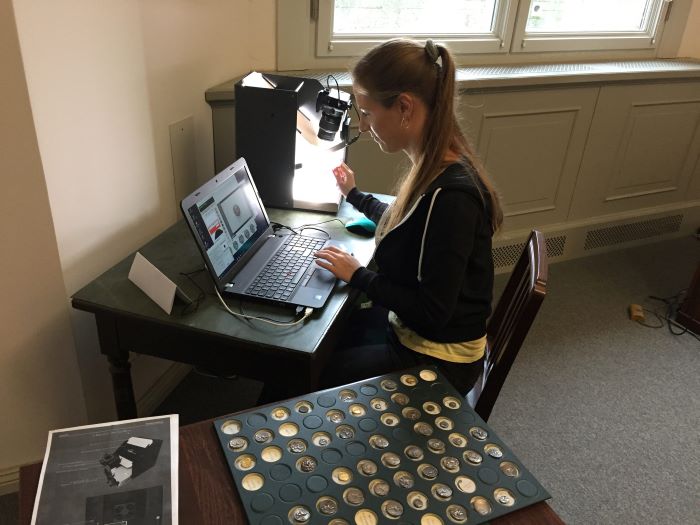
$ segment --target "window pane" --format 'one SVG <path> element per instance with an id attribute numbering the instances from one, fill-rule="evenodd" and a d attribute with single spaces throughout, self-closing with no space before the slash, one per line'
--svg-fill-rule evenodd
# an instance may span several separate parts
<path id="1" fill-rule="evenodd" d="M 491 33 L 496 7 L 499 0 L 443 0 L 439 2 L 427 2 L 423 0 L 336 0 L 334 4 L 333 35 L 361 34 L 420 35 L 486 33 Z"/>
<path id="2" fill-rule="evenodd" d="M 530 33 L 545 32 L 573 32 L 577 33 L 588 32 L 614 32 L 641 31 L 645 29 L 649 10 L 652 0 L 533 0 L 531 4 L 525 31 Z"/>

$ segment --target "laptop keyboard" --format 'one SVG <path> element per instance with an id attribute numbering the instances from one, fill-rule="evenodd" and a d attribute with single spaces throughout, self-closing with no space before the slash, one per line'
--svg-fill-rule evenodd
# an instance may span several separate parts
<path id="1" fill-rule="evenodd" d="M 313 262 L 313 254 L 325 244 L 325 240 L 297 235 L 292 235 L 287 243 L 280 248 L 247 289 L 246 294 L 283 301 L 287 300 L 301 280 L 308 268 Z M 303 278 L 308 281 L 310 276 Z M 306 284 L 303 280 L 302 286 Z"/>

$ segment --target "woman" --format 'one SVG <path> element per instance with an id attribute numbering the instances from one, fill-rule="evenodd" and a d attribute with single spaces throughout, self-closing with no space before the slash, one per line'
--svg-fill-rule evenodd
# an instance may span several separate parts
<path id="1" fill-rule="evenodd" d="M 352 70 L 355 103 L 360 114 L 360 131 L 369 132 L 385 153 L 404 151 L 411 161 L 411 168 L 399 185 L 395 202 L 390 206 L 356 189 L 354 172 L 345 163 L 333 170 L 337 183 L 349 202 L 377 224 L 376 272 L 363 267 L 350 254 L 332 247 L 317 252 L 317 264 L 366 294 L 375 304 L 388 310 L 388 343 L 359 347 L 340 348 L 332 358 L 333 366 L 328 371 L 335 383 L 348 382 L 420 364 L 436 364 L 455 387 L 464 395 L 470 390 L 481 371 L 486 340 L 486 323 L 492 299 L 493 271 L 490 239 L 502 222 L 502 214 L 496 193 L 480 167 L 466 138 L 459 128 L 455 114 L 455 64 L 447 49 L 428 40 L 426 45 L 398 38 L 373 48 Z M 350 327 L 356 334 L 361 328 L 351 323 Z"/>

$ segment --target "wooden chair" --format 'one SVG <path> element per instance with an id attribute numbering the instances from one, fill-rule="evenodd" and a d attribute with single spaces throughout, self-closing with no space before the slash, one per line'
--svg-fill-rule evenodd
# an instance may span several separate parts
<path id="1" fill-rule="evenodd" d="M 545 296 L 548 270 L 545 239 L 541 232 L 533 230 L 497 304 L 487 324 L 487 345 L 483 371 L 472 389 L 466 396 L 467 402 L 486 422 L 512 365 Z"/>

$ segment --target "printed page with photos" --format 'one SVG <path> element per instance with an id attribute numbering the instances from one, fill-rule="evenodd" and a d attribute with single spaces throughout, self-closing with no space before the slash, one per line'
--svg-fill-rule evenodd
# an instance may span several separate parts
<path id="1" fill-rule="evenodd" d="M 58 523 L 74 525 L 130 524 L 149 525 L 178 525 L 178 458 L 179 426 L 178 415 L 169 415 L 77 427 L 50 431 L 31 522 L 32 525 L 54 525 Z"/>

